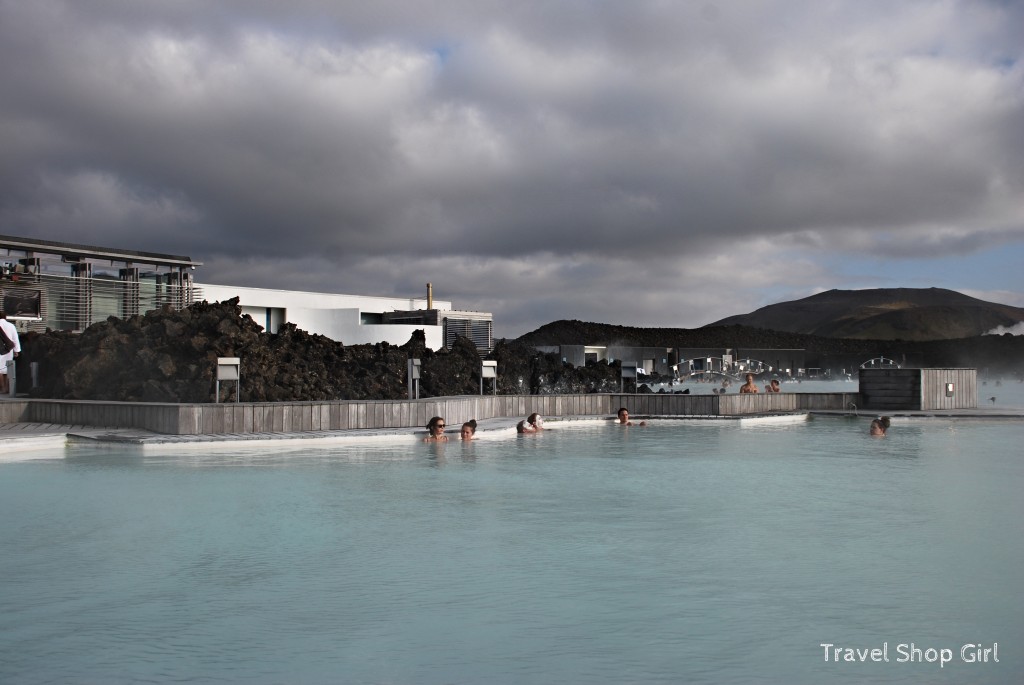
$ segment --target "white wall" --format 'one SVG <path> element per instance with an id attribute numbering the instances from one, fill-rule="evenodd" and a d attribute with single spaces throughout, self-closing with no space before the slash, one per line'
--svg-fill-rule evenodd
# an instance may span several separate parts
<path id="1" fill-rule="evenodd" d="M 299 328 L 310 333 L 320 334 L 349 345 L 383 342 L 398 345 L 407 343 L 415 330 L 424 330 L 427 346 L 434 351 L 443 348 L 443 326 L 397 324 L 393 325 L 364 325 L 360 323 L 362 313 L 380 314 L 385 312 L 426 309 L 426 298 L 394 298 L 277 290 L 206 284 L 196 284 L 203 299 L 212 303 L 238 297 L 244 312 L 250 314 L 259 325 L 266 326 L 266 309 L 278 309 L 283 311 L 283 321 L 295 324 Z M 433 305 L 436 309 L 451 310 L 451 302 L 434 299 Z M 276 322 L 276 318 L 272 313 L 271 322 Z"/>
<path id="2" fill-rule="evenodd" d="M 238 295 L 241 304 L 250 306 L 286 308 L 299 305 L 310 308 L 333 309 L 356 308 L 364 312 L 381 313 L 389 311 L 400 311 L 426 309 L 426 298 L 398 298 L 280 290 L 206 284 L 196 284 L 203 298 L 210 302 L 227 300 Z M 434 299 L 433 304 L 434 308 L 440 310 L 451 310 L 451 302 Z"/>

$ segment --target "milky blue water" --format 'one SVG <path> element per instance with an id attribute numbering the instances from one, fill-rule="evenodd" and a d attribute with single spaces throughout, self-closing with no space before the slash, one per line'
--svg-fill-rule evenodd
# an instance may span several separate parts
<path id="1" fill-rule="evenodd" d="M 989 378 L 981 377 L 977 383 L 978 403 L 980 409 L 1024 409 L 1024 382 L 1015 378 Z M 841 392 L 850 393 L 858 391 L 859 385 L 857 381 L 834 380 L 830 381 L 810 380 L 782 382 L 781 393 L 830 393 Z M 696 380 L 688 380 L 684 382 L 672 384 L 654 384 L 649 387 L 655 392 L 680 392 L 689 391 L 689 394 L 702 395 L 710 395 L 721 388 L 721 379 L 714 382 L 700 382 Z M 741 383 L 732 382 L 726 390 L 727 394 L 737 394 Z M 763 377 L 757 384 L 763 390 L 766 383 Z"/>
<path id="2" fill-rule="evenodd" d="M 0 683 L 823 683 L 1016 683 L 1024 669 L 1024 460 L 1021 456 L 1024 422 L 1014 421 L 897 420 L 884 440 L 867 437 L 867 418 L 816 418 L 807 422 L 659 421 L 644 429 L 580 423 L 526 436 L 492 435 L 473 443 L 424 444 L 410 439 L 332 445 L 152 453 L 77 448 L 38 454 L 31 460 L 0 464 Z M 863 650 L 885 647 L 889 662 L 826 661 L 823 643 Z M 998 645 L 998 663 L 963 663 L 963 644 Z M 950 649 L 951 663 L 925 662 L 930 650 Z M 899 646 L 921 650 L 918 661 L 900 663 Z"/>

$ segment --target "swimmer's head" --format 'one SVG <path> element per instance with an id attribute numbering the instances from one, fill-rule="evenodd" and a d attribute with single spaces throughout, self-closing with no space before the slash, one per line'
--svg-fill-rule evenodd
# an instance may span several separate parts
<path id="1" fill-rule="evenodd" d="M 884 416 L 872 420 L 869 431 L 872 436 L 884 436 L 886 434 L 891 422 L 889 417 Z"/>
<path id="2" fill-rule="evenodd" d="M 443 434 L 445 429 L 445 421 L 443 417 L 437 416 L 431 418 L 426 427 L 429 433 L 434 436 Z"/>

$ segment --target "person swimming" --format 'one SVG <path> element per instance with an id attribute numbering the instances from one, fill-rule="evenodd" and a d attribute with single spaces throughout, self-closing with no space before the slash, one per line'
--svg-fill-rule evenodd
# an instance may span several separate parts
<path id="1" fill-rule="evenodd" d="M 644 426 L 648 425 L 645 420 L 638 423 L 640 424 L 635 424 L 629 420 L 629 413 L 627 407 L 621 407 L 617 413 L 617 420 L 620 425 L 631 426 L 635 425 Z"/>
<path id="2" fill-rule="evenodd" d="M 543 421 L 540 415 L 536 412 L 531 414 L 528 418 L 518 423 L 516 427 L 518 433 L 534 433 L 543 430 Z"/>
<path id="3" fill-rule="evenodd" d="M 471 420 L 462 424 L 460 431 L 460 436 L 463 441 L 468 441 L 474 439 L 477 423 L 475 420 L 471 419 Z"/>
<path id="4" fill-rule="evenodd" d="M 882 416 L 871 421 L 869 431 L 871 436 L 881 437 L 885 436 L 890 425 L 890 418 L 886 416 Z"/>
<path id="5" fill-rule="evenodd" d="M 428 433 L 428 437 L 424 438 L 424 442 L 444 442 L 448 441 L 448 437 L 444 433 L 446 427 L 444 418 L 439 416 L 433 416 L 426 426 Z"/>

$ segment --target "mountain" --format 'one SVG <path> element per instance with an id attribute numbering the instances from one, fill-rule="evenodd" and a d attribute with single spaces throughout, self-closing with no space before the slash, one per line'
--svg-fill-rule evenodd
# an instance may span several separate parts
<path id="1" fill-rule="evenodd" d="M 764 347 L 785 349 L 806 348 L 815 336 L 757 329 L 745 326 L 717 326 L 691 329 L 671 328 L 646 328 L 570 320 L 559 320 L 547 324 L 518 338 L 516 342 L 531 346 L 588 345 L 615 345 L 649 347 Z"/>
<path id="2" fill-rule="evenodd" d="M 945 340 L 980 336 L 999 326 L 1010 327 L 1024 320 L 1024 309 L 977 299 L 954 291 L 937 288 L 920 289 L 896 288 L 895 289 L 831 290 L 798 300 L 769 305 L 747 314 L 732 316 L 710 324 L 706 328 L 728 325 L 738 325 L 825 337 L 870 340 Z"/>
<path id="3" fill-rule="evenodd" d="M 955 339 L 913 340 L 909 338 L 882 340 L 836 338 L 735 325 L 721 326 L 715 325 L 697 329 L 643 328 L 570 320 L 562 320 L 549 323 L 511 342 L 503 341 L 499 344 L 515 346 L 519 354 L 528 356 L 534 346 L 583 345 L 616 345 L 645 347 L 791 349 L 805 349 L 807 366 L 835 370 L 853 368 L 868 359 L 883 357 L 899 360 L 906 366 L 917 368 L 977 368 L 983 374 L 994 375 L 1009 373 L 1024 381 L 1024 335 L 985 335 Z"/>

